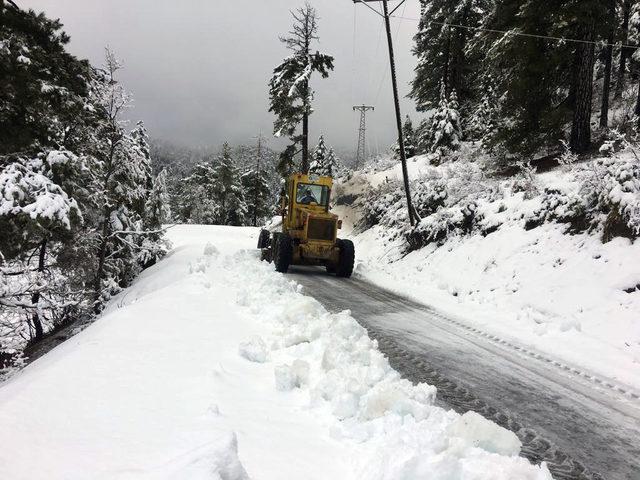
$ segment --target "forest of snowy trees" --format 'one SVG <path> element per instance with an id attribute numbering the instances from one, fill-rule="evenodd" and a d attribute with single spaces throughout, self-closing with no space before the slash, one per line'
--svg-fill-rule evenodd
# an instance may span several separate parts
<path id="1" fill-rule="evenodd" d="M 410 96 L 414 99 L 418 110 L 432 113 L 432 119 L 419 125 L 413 143 L 417 148 L 415 153 L 441 153 L 456 149 L 461 139 L 481 142 L 497 161 L 507 164 L 559 154 L 565 141 L 573 153 L 582 154 L 596 151 L 606 139 L 606 128 L 615 128 L 626 133 L 636 131 L 640 106 L 640 58 L 635 47 L 640 39 L 640 3 L 629 0 L 573 0 L 557 2 L 510 0 L 421 0 L 422 13 L 414 48 L 418 62 Z"/>
<path id="2" fill-rule="evenodd" d="M 149 140 L 142 121 L 131 128 L 121 117 L 132 100 L 117 77 L 121 66 L 112 52 L 106 51 L 104 67 L 97 68 L 67 53 L 68 36 L 61 31 L 61 24 L 44 16 L 3 4 L 0 28 L 0 63 L 2 67 L 0 101 L 0 368 L 19 354 L 26 344 L 39 341 L 49 331 L 70 321 L 89 317 L 100 311 L 111 296 L 131 282 L 142 269 L 156 262 L 167 250 L 161 225 L 169 218 L 165 173 L 152 174 Z"/>

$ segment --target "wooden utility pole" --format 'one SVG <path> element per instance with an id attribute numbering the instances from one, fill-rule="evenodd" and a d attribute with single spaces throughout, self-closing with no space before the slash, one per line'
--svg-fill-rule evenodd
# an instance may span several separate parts
<path id="1" fill-rule="evenodd" d="M 407 0 L 402 0 L 393 10 L 389 11 L 388 0 L 351 0 L 355 3 L 362 3 L 377 14 L 383 17 L 386 29 L 389 53 L 391 76 L 397 127 L 398 133 L 398 140 L 405 192 L 410 223 L 413 227 L 418 219 L 413 207 L 411 197 L 407 166 L 402 120 L 397 82 L 393 44 L 390 22 L 390 16 Z M 368 4 L 372 2 L 382 3 L 382 13 Z"/>

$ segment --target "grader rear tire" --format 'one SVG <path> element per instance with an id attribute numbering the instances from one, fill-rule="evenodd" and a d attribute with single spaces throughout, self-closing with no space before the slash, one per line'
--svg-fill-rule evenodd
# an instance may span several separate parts
<path id="1" fill-rule="evenodd" d="M 339 240 L 337 241 L 340 251 L 339 260 L 336 269 L 336 276 L 344 278 L 350 278 L 353 272 L 355 257 L 355 248 L 353 242 L 349 240 Z"/>
<path id="2" fill-rule="evenodd" d="M 273 250 L 274 262 L 276 271 L 282 273 L 287 273 L 287 272 L 292 260 L 293 248 L 292 240 L 290 236 L 286 234 L 279 234 L 274 240 Z"/>

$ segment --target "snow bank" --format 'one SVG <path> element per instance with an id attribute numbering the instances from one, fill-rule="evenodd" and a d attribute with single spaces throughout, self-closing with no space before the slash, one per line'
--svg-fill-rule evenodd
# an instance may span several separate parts
<path id="1" fill-rule="evenodd" d="M 346 312 L 331 315 L 315 300 L 302 294 L 300 287 L 274 271 L 272 265 L 260 262 L 254 247 L 257 229 L 185 226 L 169 230 L 174 249 L 166 258 L 140 276 L 134 285 L 113 299 L 103 316 L 91 326 L 26 368 L 0 388 L 0 478 L 24 480 L 46 476 L 49 480 L 102 479 L 277 480 L 288 479 L 403 480 L 424 478 L 442 480 L 551 480 L 546 466 L 533 466 L 517 455 L 521 444 L 512 434 L 474 414 L 460 415 L 434 406 L 435 389 L 427 385 L 413 385 L 395 372 L 362 327 Z"/>
<path id="2" fill-rule="evenodd" d="M 531 347 L 587 371 L 627 390 L 640 390 L 640 246 L 640 242 L 618 237 L 607 243 L 601 241 L 601 232 L 570 231 L 570 221 L 576 221 L 576 199 L 582 195 L 575 172 L 555 171 L 528 179 L 504 180 L 486 179 L 476 163 L 458 167 L 430 167 L 424 157 L 418 157 L 409 163 L 411 177 L 424 179 L 424 185 L 413 190 L 418 202 L 426 194 L 435 211 L 427 214 L 416 234 L 418 246 L 410 252 L 401 225 L 406 225 L 404 198 L 389 186 L 388 203 L 399 207 L 398 214 L 370 207 L 362 208 L 363 193 L 371 186 L 384 186 L 400 177 L 399 166 L 376 172 L 360 172 L 335 190 L 345 198 L 361 197 L 356 202 L 335 209 L 345 219 L 344 226 L 356 245 L 357 258 L 356 275 L 435 307 L 449 316 L 506 340 Z M 465 204 L 475 227 L 466 227 Z M 595 161 L 593 169 L 598 174 L 601 164 Z M 633 204 L 640 204 L 636 193 Z M 618 162 L 626 166 L 627 157 Z"/>
<path id="3" fill-rule="evenodd" d="M 269 333 L 265 340 L 271 349 L 270 356 L 275 378 L 274 389 L 296 395 L 302 408 L 308 409 L 326 424 L 331 437 L 341 442 L 350 450 L 354 468 L 350 477 L 365 480 L 400 479 L 534 479 L 539 480 L 552 478 L 545 466 L 535 467 L 518 456 L 521 445 L 516 435 L 472 412 L 462 416 L 434 406 L 435 388 L 425 384 L 414 385 L 401 378 L 378 349 L 377 342 L 369 338 L 366 331 L 346 312 L 331 315 L 313 298 L 304 296 L 296 284 L 273 272 L 272 266 L 265 263 L 256 266 L 257 252 L 242 252 L 234 257 L 231 280 L 238 293 L 237 302 L 254 321 L 267 326 Z M 242 272 L 252 271 L 250 283 Z"/>

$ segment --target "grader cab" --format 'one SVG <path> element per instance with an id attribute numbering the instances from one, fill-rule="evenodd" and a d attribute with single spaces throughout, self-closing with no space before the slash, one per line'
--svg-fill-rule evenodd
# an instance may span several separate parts
<path id="1" fill-rule="evenodd" d="M 261 230 L 257 247 L 262 250 L 262 258 L 273 262 L 278 272 L 286 273 L 291 265 L 308 265 L 325 266 L 327 271 L 346 278 L 350 277 L 353 271 L 355 254 L 353 243 L 349 240 L 337 239 L 337 232 L 342 223 L 338 216 L 329 212 L 329 203 L 333 181 L 332 177 L 322 177 L 314 175 L 294 174 L 288 178 L 281 205 L 282 223 L 275 231 Z"/>

